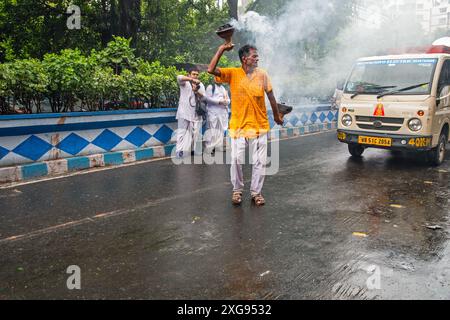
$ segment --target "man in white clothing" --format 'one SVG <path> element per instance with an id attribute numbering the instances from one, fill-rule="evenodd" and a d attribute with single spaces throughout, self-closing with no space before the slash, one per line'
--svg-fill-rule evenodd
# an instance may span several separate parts
<path id="1" fill-rule="evenodd" d="M 223 151 L 224 132 L 228 126 L 228 116 L 229 112 L 228 108 L 230 101 L 227 91 L 224 86 L 216 82 L 212 85 L 209 85 L 206 90 L 205 99 L 207 103 L 207 118 L 208 132 L 206 138 L 206 152 L 214 154 L 215 150 Z"/>
<path id="2" fill-rule="evenodd" d="M 176 157 L 181 158 L 191 151 L 194 151 L 195 144 L 198 139 L 201 125 L 202 123 L 202 117 L 196 114 L 196 99 L 202 99 L 205 94 L 205 89 L 203 84 L 198 80 L 199 70 L 195 67 L 189 70 L 188 76 L 181 75 L 177 76 L 177 81 L 180 87 L 180 98 L 176 118 L 178 122 L 176 150 Z"/>

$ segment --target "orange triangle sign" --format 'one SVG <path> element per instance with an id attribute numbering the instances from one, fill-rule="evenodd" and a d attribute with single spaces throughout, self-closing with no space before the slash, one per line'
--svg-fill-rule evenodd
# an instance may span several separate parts
<path id="1" fill-rule="evenodd" d="M 378 103 L 375 108 L 374 114 L 372 115 L 377 116 L 383 116 L 385 115 L 384 110 L 384 105 L 382 103 Z"/>

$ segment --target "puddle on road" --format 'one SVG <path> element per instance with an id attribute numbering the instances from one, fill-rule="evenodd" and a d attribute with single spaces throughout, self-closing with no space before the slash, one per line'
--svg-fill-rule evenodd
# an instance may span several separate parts
<path id="1" fill-rule="evenodd" d="M 372 292 L 374 298 L 385 297 L 404 297 L 403 291 L 416 286 L 413 279 L 422 284 L 424 288 L 431 283 L 437 285 L 436 298 L 444 291 L 440 290 L 442 281 L 429 280 L 425 283 L 425 275 L 432 273 L 443 274 L 450 278 L 450 270 L 443 268 L 442 261 L 449 258 L 449 240 L 450 226 L 449 222 L 450 202 L 449 160 L 439 169 L 429 167 L 419 159 L 409 158 L 393 159 L 386 155 L 387 158 L 369 156 L 359 161 L 349 159 L 341 170 L 336 170 L 332 178 L 332 184 L 340 185 L 333 197 L 336 204 L 336 214 L 335 228 L 339 231 L 346 230 L 349 235 L 356 230 L 362 233 L 367 233 L 367 237 L 353 237 L 357 242 L 350 241 L 342 246 L 341 250 L 354 251 L 365 256 L 365 261 L 385 270 L 385 289 Z M 369 274 L 357 276 L 351 276 L 340 282 L 341 286 L 336 291 L 337 296 L 343 292 L 353 292 L 351 284 L 360 284 Z M 390 271 L 390 276 L 386 278 L 386 270 Z M 410 277 L 408 282 L 405 277 Z"/>

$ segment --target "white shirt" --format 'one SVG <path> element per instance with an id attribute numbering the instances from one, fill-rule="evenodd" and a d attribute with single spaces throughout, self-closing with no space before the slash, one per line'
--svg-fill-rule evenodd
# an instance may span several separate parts
<path id="1" fill-rule="evenodd" d="M 213 86 L 209 85 L 206 90 L 205 98 L 207 105 L 208 114 L 228 114 L 229 110 L 228 111 L 228 106 L 230 103 L 230 101 L 227 90 L 221 85 L 216 84 L 216 88 L 213 94 Z M 223 100 L 227 101 L 225 105 L 218 103 Z"/>
<path id="2" fill-rule="evenodd" d="M 193 91 L 191 83 L 188 81 L 182 81 L 182 75 L 177 76 L 177 81 L 180 87 L 180 95 L 178 108 L 176 116 L 176 119 L 184 119 L 193 122 L 198 121 L 202 121 L 202 118 L 196 114 L 195 109 L 196 104 L 195 95 Z M 205 94 L 205 90 L 204 85 L 200 83 L 199 93 L 203 95 Z"/>

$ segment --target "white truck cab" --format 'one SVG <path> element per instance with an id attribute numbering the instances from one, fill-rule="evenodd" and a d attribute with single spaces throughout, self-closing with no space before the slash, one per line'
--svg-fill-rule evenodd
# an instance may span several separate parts
<path id="1" fill-rule="evenodd" d="M 337 135 L 340 142 L 347 143 L 350 154 L 355 157 L 360 157 L 366 148 L 372 147 L 396 150 L 405 150 L 421 152 L 427 152 L 428 159 L 434 165 L 439 165 L 444 161 L 446 144 L 449 138 L 450 110 L 450 47 L 434 46 L 426 53 L 382 56 L 361 58 L 356 62 L 350 75 L 345 84 L 339 110 Z"/>

